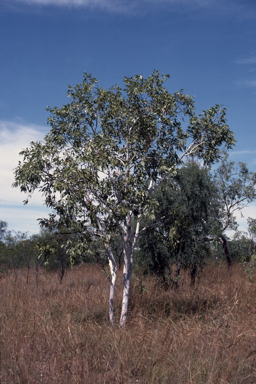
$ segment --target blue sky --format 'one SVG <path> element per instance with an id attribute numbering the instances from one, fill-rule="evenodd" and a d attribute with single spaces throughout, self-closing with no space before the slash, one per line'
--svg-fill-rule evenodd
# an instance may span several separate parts
<path id="1" fill-rule="evenodd" d="M 48 130 L 46 106 L 60 106 L 69 101 L 66 97 L 67 87 L 81 82 L 84 70 L 90 73 L 99 80 L 99 85 L 105 88 L 122 83 L 122 76 L 141 74 L 146 78 L 156 68 L 160 73 L 172 75 L 166 84 L 171 93 L 183 88 L 185 93 L 195 96 L 197 112 L 217 104 L 223 104 L 227 109 L 228 123 L 238 142 L 229 157 L 235 161 L 246 161 L 251 171 L 255 171 L 256 155 L 256 2 L 249 0 L 65 0 L 1 0 L 0 7 L 0 167 L 1 188 L 0 193 L 0 220 L 6 220 L 10 229 L 31 234 L 39 231 L 36 219 L 45 215 L 46 210 L 42 205 L 43 200 L 39 193 L 35 195 L 27 206 L 21 205 L 24 197 L 18 190 L 10 187 L 13 181 L 13 171 L 19 160 L 18 152 L 33 140 L 42 140 Z M 239 219 L 243 230 L 248 216 L 256 218 L 256 207 L 252 205 L 244 211 L 244 219 Z"/>

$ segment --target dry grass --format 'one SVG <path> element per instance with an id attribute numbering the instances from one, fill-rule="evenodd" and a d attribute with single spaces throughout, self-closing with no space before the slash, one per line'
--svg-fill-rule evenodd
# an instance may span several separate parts
<path id="1" fill-rule="evenodd" d="M 138 383 L 172 383 L 211 384 L 228 383 L 247 384 L 256 382 L 256 282 L 249 283 L 240 266 L 234 266 L 231 277 L 227 274 L 226 266 L 215 267 L 214 271 L 209 266 L 199 285 L 192 290 L 189 286 L 189 280 L 183 275 L 183 283 L 177 292 L 164 292 L 150 279 L 143 282 L 144 286 L 139 288 L 139 281 L 134 277 L 131 295 L 129 316 L 126 329 L 111 328 L 107 320 L 108 312 L 108 283 L 97 266 L 86 266 L 69 271 L 61 286 L 56 275 L 40 271 L 38 288 L 32 275 L 26 285 L 26 272 L 19 272 L 17 282 L 11 275 L 3 277 L 0 283 L 0 384 L 20 383 L 24 384 L 83 383 L 127 384 Z M 117 323 L 121 299 L 121 274 L 117 283 L 116 318 Z"/>

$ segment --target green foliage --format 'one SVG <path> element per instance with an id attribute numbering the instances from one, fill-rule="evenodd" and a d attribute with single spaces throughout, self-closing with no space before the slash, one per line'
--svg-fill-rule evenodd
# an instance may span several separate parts
<path id="1" fill-rule="evenodd" d="M 256 233 L 256 219 L 251 218 L 249 217 L 247 221 L 248 225 L 248 231 L 253 243 L 254 243 L 254 247 L 253 250 L 255 254 L 255 249 Z"/>
<path id="2" fill-rule="evenodd" d="M 37 255 L 43 264 L 44 268 L 49 271 L 58 271 L 60 281 L 62 281 L 67 269 L 75 265 L 80 265 L 84 263 L 97 263 L 103 267 L 107 260 L 106 252 L 100 238 L 90 238 L 89 241 L 84 242 L 83 236 L 74 236 L 65 228 L 62 229 L 50 231 L 47 229 L 42 229 L 37 241 L 36 246 Z"/>
<path id="3" fill-rule="evenodd" d="M 255 255 L 253 255 L 251 261 L 249 262 L 244 261 L 242 265 L 243 265 L 243 269 L 250 283 L 252 283 L 256 275 L 256 259 Z"/>
<path id="4" fill-rule="evenodd" d="M 229 162 L 227 159 L 228 155 L 225 152 L 221 162 L 221 164 L 215 172 L 215 182 L 218 187 L 220 199 L 220 218 L 218 221 L 216 229 L 216 236 L 222 244 L 226 257 L 229 270 L 231 267 L 232 258 L 229 252 L 228 243 L 224 232 L 228 229 L 236 230 L 238 225 L 233 214 L 237 211 L 241 211 L 245 206 L 256 198 L 256 192 L 255 188 L 256 180 L 256 173 L 249 172 L 246 163 L 239 162 L 237 167 L 234 162 Z"/>
<path id="5" fill-rule="evenodd" d="M 165 182 L 155 194 L 155 197 L 158 203 L 158 208 L 156 212 L 156 223 L 158 218 L 162 218 L 160 225 L 156 225 L 154 229 L 149 226 L 139 241 L 139 249 L 137 253 L 137 261 L 139 265 L 160 276 L 166 283 L 169 274 L 171 265 L 179 263 L 182 269 L 189 270 L 192 274 L 198 272 L 205 264 L 206 260 L 210 253 L 210 243 L 209 239 L 218 213 L 218 199 L 217 190 L 212 182 L 210 174 L 208 170 L 194 162 L 189 162 L 178 170 L 175 179 L 175 183 Z M 172 277 L 176 283 L 179 276 Z"/>
<path id="6" fill-rule="evenodd" d="M 46 231 L 42 231 L 40 237 L 37 242 L 36 247 L 38 257 L 41 261 L 46 269 L 46 270 L 51 271 L 58 271 L 61 282 L 66 270 L 70 264 L 70 259 L 66 251 L 65 247 L 61 245 L 66 243 L 64 242 L 61 236 L 57 237 L 57 236 Z"/>
<path id="7" fill-rule="evenodd" d="M 228 242 L 228 244 L 232 258 L 235 262 L 248 262 L 250 261 L 253 254 L 254 248 L 254 244 L 252 240 L 246 236 L 246 233 L 241 232 L 237 231 L 234 236 L 232 240 Z"/>
<path id="8" fill-rule="evenodd" d="M 38 263 L 36 250 L 35 245 L 36 247 L 37 236 L 33 236 L 28 238 L 26 233 L 14 233 L 10 231 L 6 231 L 5 235 L 1 243 L 0 248 L 0 266 L 1 270 L 12 270 L 16 273 L 19 268 L 27 267 L 28 268 L 34 267 Z"/>
<path id="9" fill-rule="evenodd" d="M 255 183 L 256 185 L 256 173 L 249 172 L 247 165 L 245 163 L 239 162 L 237 167 L 233 161 L 228 161 L 228 156 L 225 152 L 221 162 L 221 163 L 215 173 L 215 182 L 218 187 L 221 201 L 222 201 L 222 205 L 220 206 L 222 219 L 220 223 L 220 233 L 223 233 L 227 228 L 237 230 L 237 224 L 234 217 L 234 211 L 241 211 L 242 209 L 256 198 Z"/>

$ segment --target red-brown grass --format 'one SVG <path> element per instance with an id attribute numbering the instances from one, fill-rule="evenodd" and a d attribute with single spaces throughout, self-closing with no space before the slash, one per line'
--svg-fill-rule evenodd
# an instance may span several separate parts
<path id="1" fill-rule="evenodd" d="M 256 383 L 256 282 L 249 282 L 240 265 L 235 265 L 230 276 L 225 266 L 208 267 L 200 281 L 194 288 L 190 288 L 190 281 L 185 274 L 181 277 L 180 286 L 176 292 L 170 290 L 166 292 L 151 277 L 142 281 L 134 275 L 131 293 L 129 315 L 125 329 L 118 328 L 122 290 L 122 278 L 119 274 L 116 290 L 115 313 L 117 326 L 113 328 L 108 321 L 108 304 L 109 284 L 104 275 L 97 266 L 86 265 L 78 269 L 69 270 L 61 285 L 56 274 L 39 271 L 38 286 L 32 273 L 27 284 L 25 271 L 19 271 L 17 280 L 10 274 L 5 276 L 0 282 L 0 384 L 57 383 L 61 384 L 80 383 L 130 384 L 134 383 L 209 384 L 229 383 L 245 384 Z"/>

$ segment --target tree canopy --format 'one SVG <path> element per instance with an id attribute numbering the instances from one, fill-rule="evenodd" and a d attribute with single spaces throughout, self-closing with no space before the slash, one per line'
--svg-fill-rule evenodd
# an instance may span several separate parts
<path id="1" fill-rule="evenodd" d="M 97 80 L 85 72 L 83 83 L 68 89 L 69 103 L 61 107 L 48 108 L 50 115 L 48 122 L 51 127 L 43 142 L 32 142 L 29 147 L 22 151 L 23 161 L 19 163 L 15 171 L 15 186 L 30 195 L 37 189 L 44 194 L 46 205 L 53 210 L 48 219 L 41 219 L 41 225 L 49 225 L 53 227 L 66 227 L 70 243 L 79 236 L 78 245 L 69 247 L 71 256 L 76 257 L 79 253 L 79 247 L 94 236 L 101 237 L 108 254 L 111 276 L 109 319 L 114 324 L 113 306 L 117 267 L 110 243 L 111 233 L 118 231 L 123 247 L 124 262 L 123 271 L 123 298 L 120 325 L 124 325 L 127 317 L 129 292 L 133 266 L 133 259 L 136 242 L 141 230 L 141 217 L 151 214 L 153 221 L 156 202 L 152 194 L 164 180 L 172 177 L 184 158 L 194 154 L 206 164 L 216 161 L 220 155 L 219 150 L 224 144 L 229 150 L 234 144 L 234 136 L 226 123 L 226 109 L 217 105 L 196 116 L 194 99 L 181 91 L 171 94 L 163 85 L 169 76 L 162 76 L 155 70 L 146 80 L 142 76 L 124 77 L 124 87 L 114 86 L 106 90 L 96 86 Z M 135 220 L 135 228 L 132 232 L 131 219 Z"/>

